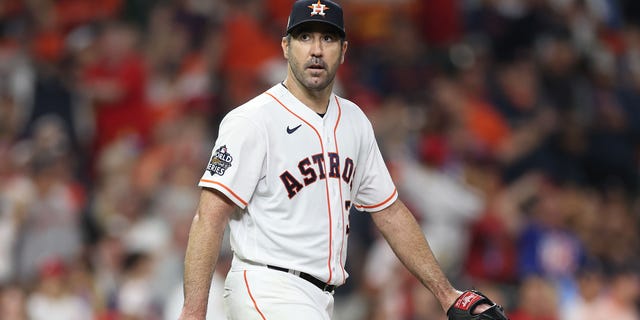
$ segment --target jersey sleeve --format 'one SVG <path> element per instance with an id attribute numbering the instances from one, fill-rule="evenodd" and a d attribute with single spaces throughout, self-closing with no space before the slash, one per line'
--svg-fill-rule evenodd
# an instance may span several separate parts
<path id="1" fill-rule="evenodd" d="M 260 178 L 263 174 L 266 148 L 263 136 L 255 123 L 243 116 L 226 116 L 220 125 L 219 134 L 204 172 L 198 184 L 201 187 L 213 188 L 221 192 L 241 208 L 244 209 L 252 195 Z"/>
<path id="2" fill-rule="evenodd" d="M 370 212 L 374 212 L 382 210 L 392 204 L 397 198 L 397 191 L 383 158 L 375 138 L 373 130 L 369 122 L 365 131 L 363 145 L 363 150 L 356 168 L 357 168 L 356 176 L 359 181 L 355 196 L 355 206 L 358 210 Z"/>

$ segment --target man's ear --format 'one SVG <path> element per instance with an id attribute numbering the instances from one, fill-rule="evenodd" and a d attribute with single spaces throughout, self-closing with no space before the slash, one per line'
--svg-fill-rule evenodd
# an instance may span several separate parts
<path id="1" fill-rule="evenodd" d="M 342 44 L 342 48 L 341 59 L 340 64 L 344 63 L 344 61 L 348 46 L 348 42 L 345 40 Z"/>
<path id="2" fill-rule="evenodd" d="M 282 37 L 281 43 L 282 51 L 283 49 L 283 54 L 284 58 L 288 60 L 288 49 L 289 43 L 287 39 L 287 37 Z"/>

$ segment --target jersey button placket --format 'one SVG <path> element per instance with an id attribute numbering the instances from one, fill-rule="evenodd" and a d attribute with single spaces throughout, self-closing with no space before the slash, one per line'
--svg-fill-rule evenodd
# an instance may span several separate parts
<path id="1" fill-rule="evenodd" d="M 331 209 L 332 217 L 333 231 L 331 235 L 332 239 L 332 254 L 331 269 L 333 274 L 337 276 L 341 271 L 339 267 L 341 262 L 340 259 L 340 250 L 342 246 L 341 238 L 337 237 L 341 232 L 341 206 L 334 205 L 336 201 L 339 201 L 340 197 L 339 190 L 335 187 L 340 185 L 340 180 L 328 177 L 329 193 L 329 205 Z M 332 141 L 331 137 L 332 131 L 329 125 L 325 125 L 326 118 L 325 120 L 324 117 L 319 125 L 322 129 L 322 137 L 325 150 L 325 159 L 329 160 L 329 153 L 337 153 L 335 146 L 330 142 Z M 328 162 L 327 164 L 326 170 L 330 170 Z"/>

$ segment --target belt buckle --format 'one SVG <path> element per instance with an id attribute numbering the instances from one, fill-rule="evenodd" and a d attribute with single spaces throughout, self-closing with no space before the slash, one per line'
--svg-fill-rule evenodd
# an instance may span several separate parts
<path id="1" fill-rule="evenodd" d="M 332 285 L 328 284 L 325 283 L 323 287 L 322 286 L 322 290 L 326 292 L 331 292 L 332 294 L 335 290 Z M 327 290 L 330 288 L 331 288 L 331 290 Z"/>

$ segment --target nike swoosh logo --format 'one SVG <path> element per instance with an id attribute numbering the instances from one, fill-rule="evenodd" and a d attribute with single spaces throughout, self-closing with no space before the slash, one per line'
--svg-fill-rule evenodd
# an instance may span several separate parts
<path id="1" fill-rule="evenodd" d="M 301 127 L 301 124 L 293 128 L 289 128 L 289 127 L 288 125 L 286 129 L 288 134 L 290 134 L 294 133 L 297 129 Z"/>

